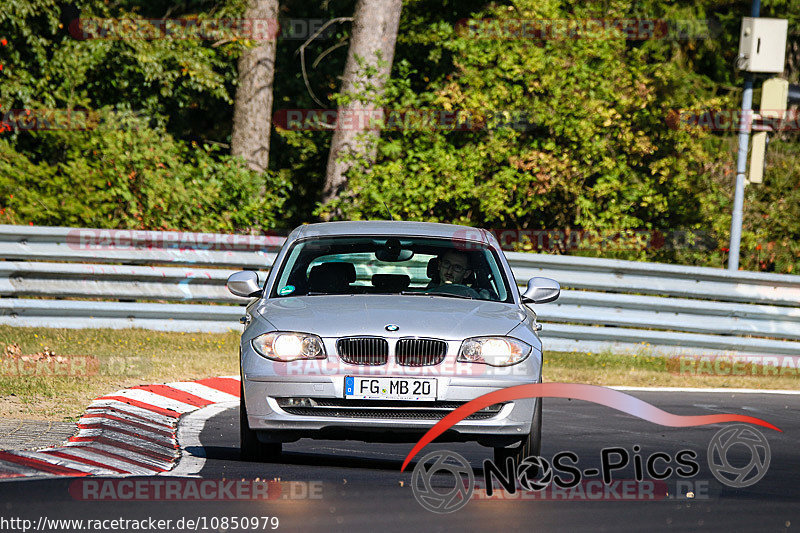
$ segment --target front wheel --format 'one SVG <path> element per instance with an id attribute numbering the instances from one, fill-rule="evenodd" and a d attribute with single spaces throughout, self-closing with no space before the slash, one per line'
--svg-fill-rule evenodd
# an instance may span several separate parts
<path id="1" fill-rule="evenodd" d="M 506 464 L 506 459 L 511 456 L 515 467 L 528 456 L 539 456 L 541 452 L 542 405 L 542 398 L 538 398 L 537 403 L 532 420 L 531 431 L 524 440 L 517 445 L 512 447 L 494 447 L 494 462 L 497 466 L 502 467 Z"/>
<path id="2" fill-rule="evenodd" d="M 243 387 L 243 383 L 240 387 L 240 452 L 242 460 L 256 462 L 276 460 L 280 455 L 282 450 L 282 443 L 262 443 L 258 438 L 256 431 L 249 428 Z"/>

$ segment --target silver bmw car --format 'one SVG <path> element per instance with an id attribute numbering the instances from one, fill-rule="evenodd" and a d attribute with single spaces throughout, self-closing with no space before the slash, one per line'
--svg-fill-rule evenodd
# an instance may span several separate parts
<path id="1" fill-rule="evenodd" d="M 561 291 L 557 282 L 546 278 L 532 278 L 521 295 L 498 241 L 486 230 L 453 225 L 415 222 L 367 221 L 302 225 L 289 234 L 262 288 L 254 271 L 237 272 L 228 279 L 228 289 L 235 295 L 255 298 L 247 307 L 241 343 L 241 453 L 246 460 L 278 460 L 283 443 L 305 438 L 348 439 L 381 442 L 413 442 L 453 409 L 484 394 L 510 386 L 541 382 L 542 350 L 535 313 L 525 305 L 554 301 Z M 454 425 L 438 441 L 474 441 L 493 448 L 496 461 L 539 454 L 541 444 L 542 400 L 523 399 L 486 407 Z"/>

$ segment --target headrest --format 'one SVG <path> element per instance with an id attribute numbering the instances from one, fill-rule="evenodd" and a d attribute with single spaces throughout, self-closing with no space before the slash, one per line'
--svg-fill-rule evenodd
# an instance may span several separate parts
<path id="1" fill-rule="evenodd" d="M 309 285 L 309 290 L 316 292 L 323 291 L 337 290 L 347 286 L 356 280 L 356 272 L 353 264 L 345 262 L 328 262 L 314 266 L 310 271 L 308 279 Z"/>
<path id="2" fill-rule="evenodd" d="M 313 267 L 309 275 L 309 278 L 316 276 L 335 276 L 340 279 L 344 280 L 348 283 L 353 283 L 356 279 L 356 271 L 354 266 L 352 263 L 344 262 L 326 262 Z"/>
<path id="3" fill-rule="evenodd" d="M 438 257 L 434 257 L 429 260 L 427 267 L 426 274 L 428 278 L 433 279 L 439 279 Z"/>
<path id="4" fill-rule="evenodd" d="M 374 274 L 372 277 L 372 285 L 376 288 L 393 292 L 399 292 L 407 289 L 410 284 L 410 278 L 408 275 L 400 274 Z"/>

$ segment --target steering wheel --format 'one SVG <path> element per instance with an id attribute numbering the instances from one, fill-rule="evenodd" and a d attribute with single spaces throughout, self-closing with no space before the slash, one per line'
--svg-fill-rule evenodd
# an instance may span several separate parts
<path id="1" fill-rule="evenodd" d="M 466 296 L 478 299 L 480 296 L 477 291 L 465 285 L 452 283 L 448 283 L 429 288 L 424 292 L 452 294 Z"/>

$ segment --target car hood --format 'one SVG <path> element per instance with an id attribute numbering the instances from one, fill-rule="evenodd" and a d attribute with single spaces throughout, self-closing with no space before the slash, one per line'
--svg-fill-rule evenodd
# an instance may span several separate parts
<path id="1" fill-rule="evenodd" d="M 513 304 L 435 296 L 367 295 L 321 295 L 263 300 L 257 306 L 256 311 L 279 330 L 309 332 L 325 337 L 337 337 L 359 335 L 369 335 L 389 337 L 420 336 L 454 340 L 472 336 L 506 334 L 525 319 L 525 314 Z M 398 326 L 397 332 L 390 332 L 385 328 L 390 324 Z"/>

